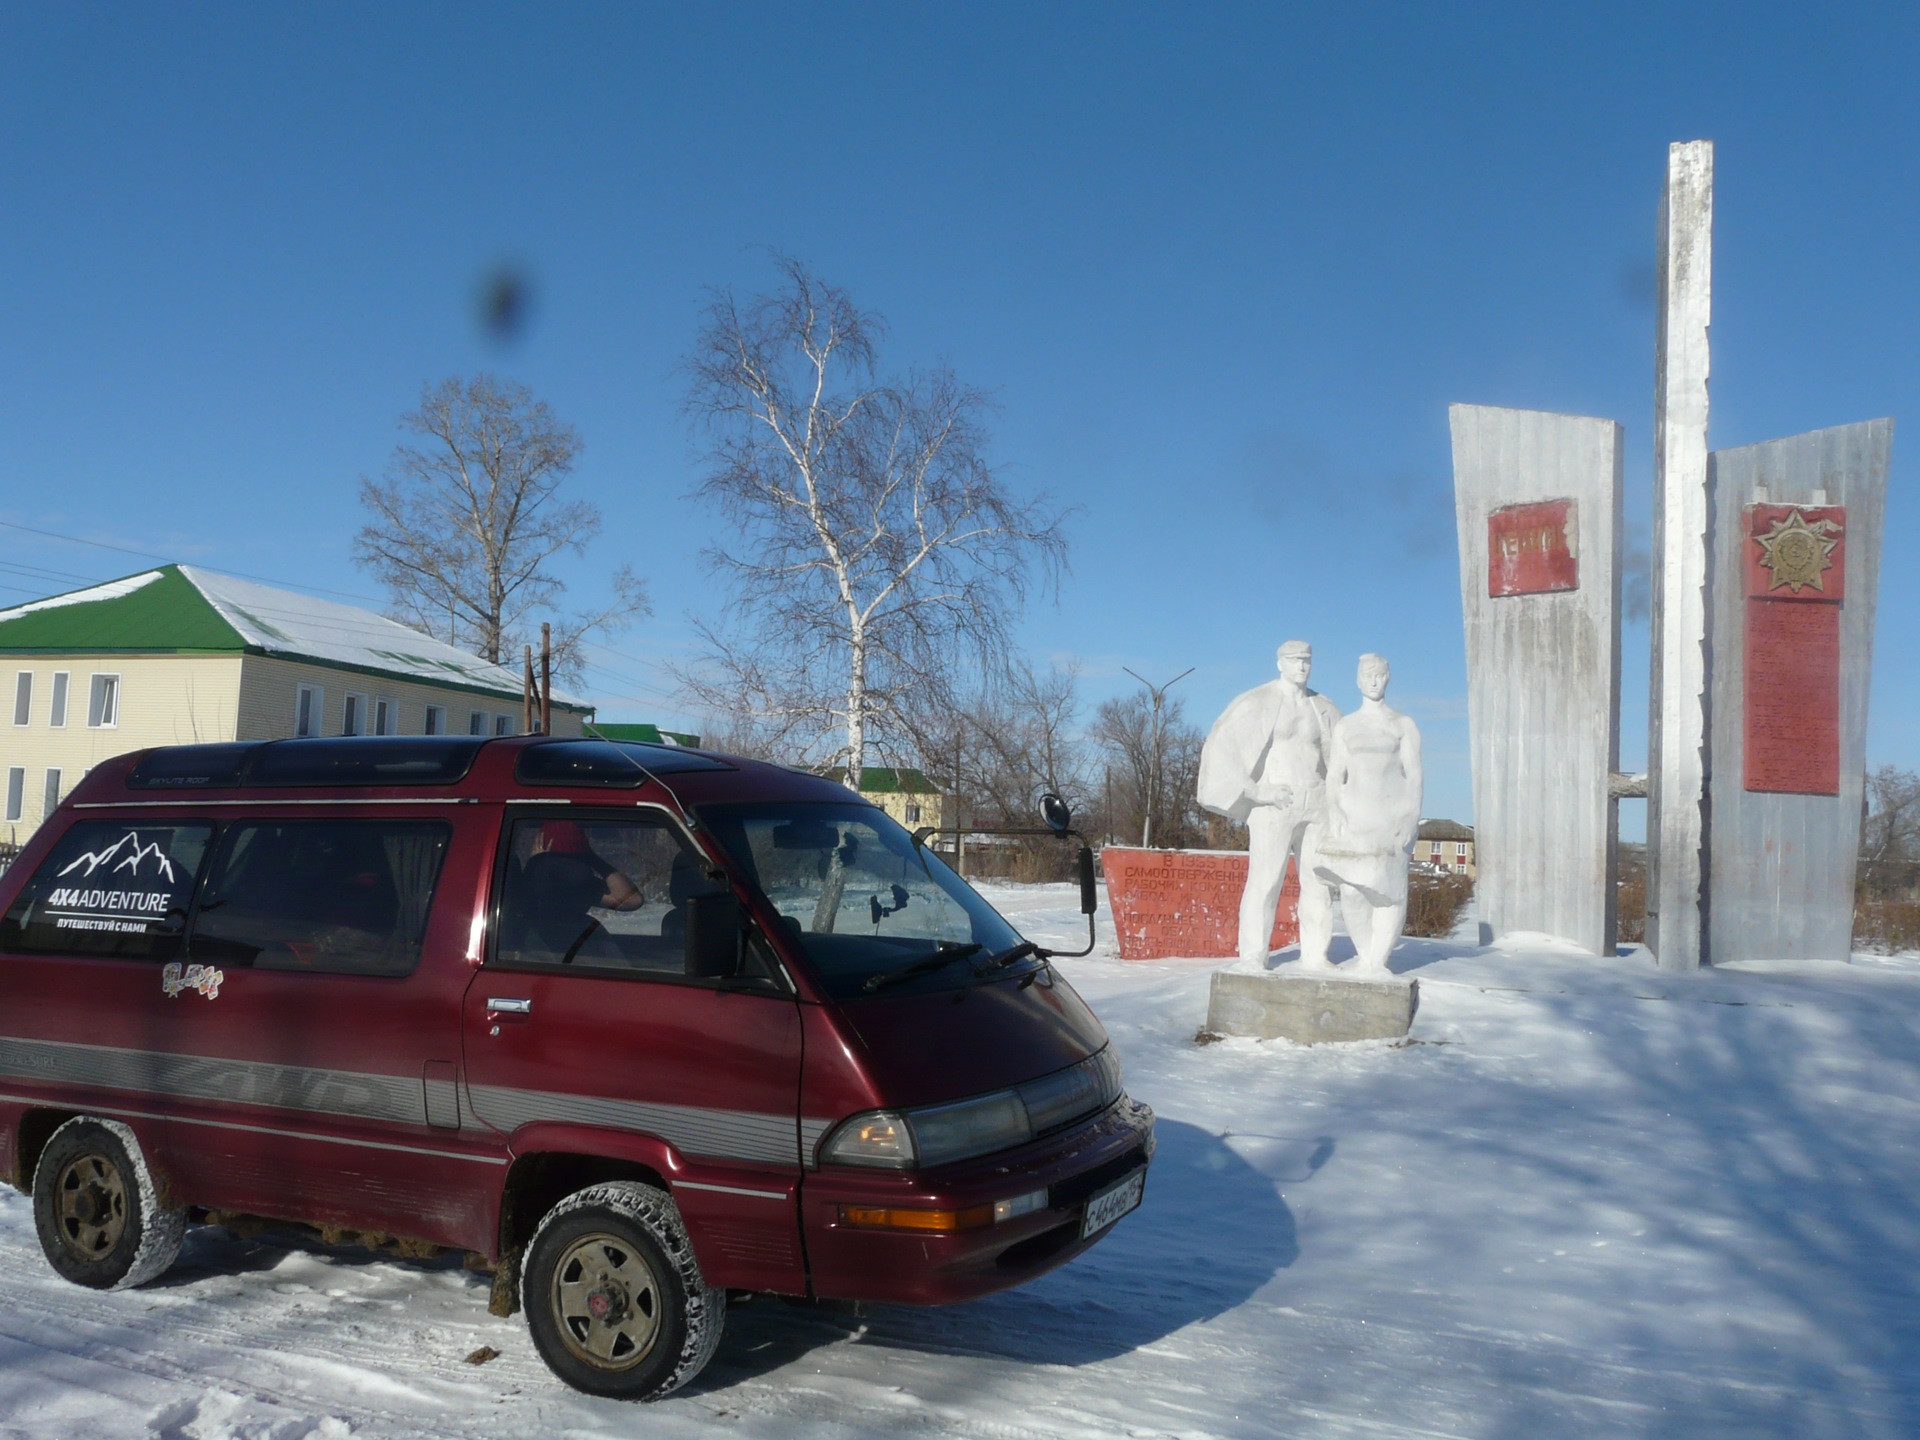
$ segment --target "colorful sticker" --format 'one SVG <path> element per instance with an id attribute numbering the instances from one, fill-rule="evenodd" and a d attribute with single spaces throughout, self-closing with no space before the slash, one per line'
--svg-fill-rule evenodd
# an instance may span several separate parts
<path id="1" fill-rule="evenodd" d="M 218 968 L 197 963 L 184 966 L 178 962 L 169 962 L 162 969 L 162 989 L 169 998 L 176 998 L 183 990 L 195 990 L 209 1000 L 216 999 L 225 977 L 223 971 Z"/>

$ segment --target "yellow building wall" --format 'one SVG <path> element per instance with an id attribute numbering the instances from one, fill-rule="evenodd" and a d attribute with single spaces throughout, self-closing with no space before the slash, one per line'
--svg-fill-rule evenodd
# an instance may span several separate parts
<path id="1" fill-rule="evenodd" d="M 877 805 L 904 827 L 911 830 L 924 826 L 938 827 L 945 824 L 943 802 L 945 797 L 938 792 L 920 793 L 888 791 L 864 793 L 862 798 Z M 909 807 L 918 807 L 918 818 L 909 818 Z"/>
<path id="2" fill-rule="evenodd" d="M 314 685 L 321 691 L 321 735 L 342 735 L 346 694 L 353 693 L 364 697 L 362 733 L 373 734 L 374 702 L 380 698 L 396 702 L 396 723 L 390 734 L 423 735 L 429 704 L 446 708 L 446 734 L 468 735 L 470 716 L 478 710 L 485 718 L 484 734 L 493 735 L 497 718 L 507 716 L 508 734 L 520 734 L 523 718 L 520 698 L 489 695 L 267 656 L 248 656 L 243 658 L 243 679 L 238 699 L 238 736 L 242 740 L 289 738 L 294 735 L 300 684 Z M 553 733 L 563 736 L 583 734 L 582 716 L 554 708 Z"/>
<path id="3" fill-rule="evenodd" d="M 0 806 L 4 805 L 11 770 L 25 770 L 20 818 L 0 821 L 0 840 L 24 842 L 44 819 L 47 771 L 59 770 L 59 793 L 63 798 L 92 766 L 115 755 L 155 746 L 232 740 L 241 684 L 241 656 L 78 656 L 0 656 Z M 117 724 L 92 728 L 87 724 L 92 681 L 94 674 L 119 676 Z M 54 673 L 69 675 L 65 725 L 53 727 L 50 714 Z M 18 676 L 23 670 L 33 675 L 29 722 L 23 727 L 14 724 Z"/>

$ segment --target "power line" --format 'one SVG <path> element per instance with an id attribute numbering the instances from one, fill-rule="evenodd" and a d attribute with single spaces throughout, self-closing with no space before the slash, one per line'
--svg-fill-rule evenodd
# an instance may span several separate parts
<path id="1" fill-rule="evenodd" d="M 180 563 L 173 557 L 51 531 L 17 523 L 0 520 L 1 527 L 75 544 L 95 547 L 165 564 Z M 381 603 L 374 597 L 289 581 L 278 577 L 268 577 L 208 565 L 201 567 L 215 572 L 270 585 L 301 590 L 374 604 Z"/>

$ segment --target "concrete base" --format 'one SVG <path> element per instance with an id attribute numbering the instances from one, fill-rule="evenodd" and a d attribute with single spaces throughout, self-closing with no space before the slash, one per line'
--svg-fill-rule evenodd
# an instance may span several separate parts
<path id="1" fill-rule="evenodd" d="M 1301 1044 L 1399 1038 L 1407 1035 L 1418 1004 L 1417 980 L 1350 980 L 1298 973 L 1256 973 L 1225 969 L 1213 973 L 1206 1029 L 1216 1034 L 1288 1039 Z"/>

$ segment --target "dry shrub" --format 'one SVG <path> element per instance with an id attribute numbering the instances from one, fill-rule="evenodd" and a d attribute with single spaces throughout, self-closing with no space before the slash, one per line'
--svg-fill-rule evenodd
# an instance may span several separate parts
<path id="1" fill-rule="evenodd" d="M 1405 935 L 1444 939 L 1451 936 L 1473 892 L 1473 881 L 1462 874 L 1435 875 L 1414 871 L 1409 874 L 1409 892 Z"/>
<path id="2" fill-rule="evenodd" d="M 1855 908 L 1853 942 L 1855 948 L 1890 954 L 1920 949 L 1920 901 L 1910 900 L 1858 901 Z"/>

